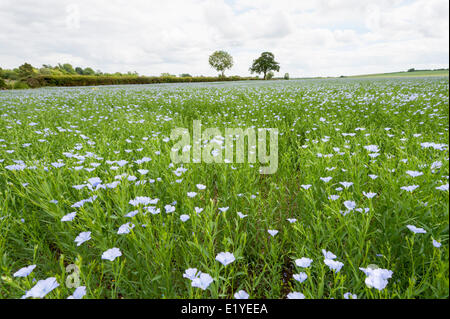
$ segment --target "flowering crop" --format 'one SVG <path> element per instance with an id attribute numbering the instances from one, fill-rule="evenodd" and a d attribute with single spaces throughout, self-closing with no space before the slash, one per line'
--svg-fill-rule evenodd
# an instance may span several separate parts
<path id="1" fill-rule="evenodd" d="M 449 293 L 448 200 L 448 133 L 449 107 L 448 78 L 259 81 L 213 84 L 140 85 L 99 87 L 48 88 L 0 92 L 0 298 L 287 298 L 291 299 L 316 298 L 447 298 Z M 239 135 L 226 136 L 226 128 L 253 129 L 260 141 L 259 129 L 276 128 L 278 132 L 277 171 L 272 174 L 260 174 L 264 159 L 250 161 L 233 159 L 217 162 L 188 161 L 173 163 L 170 156 L 176 141 L 171 139 L 171 131 L 178 127 L 191 128 L 192 121 L 199 121 L 204 128 L 219 128 L 215 136 L 186 135 L 190 144 L 178 149 L 188 155 L 215 142 L 211 155 L 232 154 L 224 141 L 244 142 Z M 245 149 L 245 158 L 258 158 L 260 144 L 269 149 L 270 144 L 254 143 Z"/>

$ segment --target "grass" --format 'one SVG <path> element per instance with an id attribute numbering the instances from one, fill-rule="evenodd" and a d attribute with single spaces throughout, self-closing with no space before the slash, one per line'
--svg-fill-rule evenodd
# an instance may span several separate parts
<path id="1" fill-rule="evenodd" d="M 440 77 L 444 76 L 448 77 L 449 75 L 449 70 L 415 70 L 417 71 L 409 72 L 394 72 L 388 73 L 370 74 L 362 75 L 348 76 L 348 78 L 380 78 L 401 77 L 431 77 L 435 76 Z"/>
<path id="2" fill-rule="evenodd" d="M 436 188 L 448 184 L 449 78 L 404 78 L 400 79 L 352 79 L 196 84 L 117 86 L 93 88 L 47 88 L 0 93 L 0 298 L 20 298 L 40 280 L 55 276 L 58 285 L 44 298 L 66 298 L 75 291 L 70 284 L 75 275 L 66 267 L 71 264 L 78 265 L 80 284 L 86 287 L 86 298 L 232 298 L 237 291 L 244 290 L 253 298 L 285 298 L 292 291 L 301 292 L 307 298 L 343 298 L 348 291 L 360 298 L 449 298 L 448 191 Z M 173 173 L 180 165 L 172 165 L 169 155 L 173 142 L 166 139 L 174 127 L 192 128 L 192 121 L 199 119 L 205 127 L 275 127 L 279 129 L 279 168 L 274 175 L 259 175 L 259 164 L 184 164 L 185 173 Z M 380 290 L 366 286 L 366 274 L 358 268 L 373 264 L 393 272 L 385 288 Z M 215 279 L 206 290 L 194 287 L 183 274 L 187 268 L 195 268 Z M 141 206 L 135 207 L 128 203 L 139 195 L 158 199 L 159 214 L 152 214 Z M 325 266 L 322 249 L 332 252 L 343 265 L 338 273 Z M 85 184 L 93 177 L 99 177 L 104 185 L 117 181 L 117 187 L 94 189 L 72 187 Z M 226 267 L 214 259 L 219 252 L 232 252 L 237 259 Z M 102 254 L 115 246 L 123 253 L 113 261 L 102 259 Z M 27 277 L 13 277 L 15 271 L 32 264 L 37 266 Z M 79 233 L 91 231 L 91 239 L 78 246 L 74 241 Z M 296 267 L 295 260 L 305 256 L 313 260 L 309 268 Z M 136 226 L 127 234 L 117 234 L 119 227 L 128 222 Z M 380 155 L 372 157 L 363 146 L 378 145 Z M 303 271 L 308 277 L 302 284 L 292 277 Z M 344 201 L 354 201 L 357 208 L 347 213 Z M 61 218 L 71 212 L 77 213 L 73 221 L 61 222 Z M 72 207 L 75 203 L 93 196 L 97 198 L 79 207 Z M 423 228 L 427 233 L 412 233 L 406 225 Z M 412 185 L 420 186 L 411 193 L 400 188 Z M 175 212 L 166 213 L 164 206 L 173 203 Z M 362 192 L 373 192 L 377 195 L 369 200 Z M 414 178 L 406 171 L 417 171 L 423 174 Z M 185 223 L 180 220 L 182 213 L 191 216 Z M 124 217 L 133 210 L 139 211 L 134 217 Z M 268 229 L 280 231 L 274 236 L 269 235 Z M 198 193 L 192 199 L 186 194 L 193 191 Z M 197 184 L 207 185 L 205 190 L 198 190 Z M 441 243 L 440 248 L 433 246 L 433 239 Z M 341 182 L 353 182 L 347 189 Z M 333 177 L 328 183 L 320 177 Z M 238 211 L 248 216 L 240 219 Z M 312 185 L 307 191 L 301 185 Z M 333 201 L 329 195 L 340 195 Z M 151 161 L 138 161 L 149 156 Z M 196 214 L 195 207 L 204 209 Z"/>

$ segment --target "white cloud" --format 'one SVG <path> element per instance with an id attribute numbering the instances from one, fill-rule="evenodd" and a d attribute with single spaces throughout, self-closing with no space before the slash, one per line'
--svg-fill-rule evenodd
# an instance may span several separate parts
<path id="1" fill-rule="evenodd" d="M 420 68 L 448 67 L 449 53 L 449 5 L 447 0 L 321 0 L 317 1 L 281 0 L 154 0 L 150 1 L 138 0 L 87 0 L 73 1 L 43 0 L 38 3 L 31 0 L 1 0 L 0 5 L 0 61 L 2 67 L 16 67 L 26 61 L 36 66 L 43 64 L 69 63 L 84 67 L 88 66 L 108 72 L 137 70 L 140 74 L 157 75 L 163 72 L 214 75 L 215 71 L 208 66 L 208 55 L 215 50 L 224 49 L 234 56 L 235 66 L 227 74 L 248 75 L 249 64 L 264 51 L 272 51 L 281 65 L 280 73 L 288 72 L 293 76 L 320 76 L 405 70 L 411 67 Z"/>

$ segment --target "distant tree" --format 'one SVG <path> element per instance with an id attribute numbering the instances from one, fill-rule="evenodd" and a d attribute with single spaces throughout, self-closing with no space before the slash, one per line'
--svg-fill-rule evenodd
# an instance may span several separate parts
<path id="1" fill-rule="evenodd" d="M 410 72 L 414 72 L 415 70 L 415 68 L 411 68 L 407 71 Z"/>
<path id="2" fill-rule="evenodd" d="M 76 73 L 80 75 L 83 75 L 83 69 L 80 67 L 76 67 L 75 70 Z"/>
<path id="3" fill-rule="evenodd" d="M 214 53 L 210 55 L 209 60 L 209 62 L 210 66 L 219 72 L 221 72 L 221 76 L 224 77 L 224 73 L 226 69 L 231 69 L 233 65 L 233 60 L 232 56 L 228 53 L 224 51 L 215 51 Z"/>
<path id="4" fill-rule="evenodd" d="M 55 75 L 57 76 L 66 74 L 66 71 L 63 70 L 61 65 L 61 69 L 59 66 L 53 66 L 49 64 L 43 64 L 41 68 L 38 70 L 39 74 L 46 75 Z"/>
<path id="5" fill-rule="evenodd" d="M 66 72 L 66 73 L 71 74 L 76 74 L 76 73 L 74 69 L 71 64 L 67 63 L 66 63 L 61 66 L 60 64 L 60 68 Z"/>
<path id="6" fill-rule="evenodd" d="M 180 74 L 180 77 L 183 77 L 181 78 L 186 77 L 193 77 L 191 75 L 187 73 L 182 73 L 184 74 Z"/>
<path id="7" fill-rule="evenodd" d="M 39 69 L 39 73 L 43 75 L 52 75 L 52 71 L 54 71 L 50 68 L 43 67 Z"/>
<path id="8" fill-rule="evenodd" d="M 253 61 L 253 63 L 249 70 L 250 70 L 251 73 L 256 73 L 258 74 L 263 73 L 264 77 L 263 79 L 266 79 L 267 73 L 271 71 L 276 71 L 278 72 L 280 68 L 279 63 L 274 60 L 274 54 L 270 52 L 263 52 L 260 57 Z"/>
<path id="9" fill-rule="evenodd" d="M 161 73 L 161 75 L 159 76 L 164 77 L 176 77 L 176 75 L 173 75 L 169 73 L 165 72 L 166 73 Z"/>
<path id="10" fill-rule="evenodd" d="M 285 80 L 289 80 L 290 78 L 289 73 L 285 73 L 284 78 Z"/>
<path id="11" fill-rule="evenodd" d="M 25 78 L 30 76 L 33 75 L 34 71 L 32 65 L 28 63 L 24 63 L 23 65 L 19 66 L 17 74 L 22 78 Z"/>
<path id="12" fill-rule="evenodd" d="M 0 89 L 6 88 L 7 86 L 5 81 L 0 77 Z"/>
<path id="13" fill-rule="evenodd" d="M 17 68 L 13 70 L 5 69 L 3 69 L 1 76 L 3 79 L 14 80 L 19 80 L 18 70 Z"/>
<path id="14" fill-rule="evenodd" d="M 84 69 L 83 70 L 82 74 L 85 75 L 95 75 L 96 73 L 92 68 L 88 67 L 87 67 Z"/>

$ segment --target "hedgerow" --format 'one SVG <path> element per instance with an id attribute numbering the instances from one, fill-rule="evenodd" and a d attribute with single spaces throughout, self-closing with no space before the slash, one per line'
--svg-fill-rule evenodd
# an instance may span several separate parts
<path id="1" fill-rule="evenodd" d="M 192 82 L 205 82 L 228 81 L 253 80 L 259 79 L 255 77 L 241 77 L 237 76 L 225 77 L 205 77 L 201 76 L 197 77 L 158 77 L 136 76 L 74 76 L 64 76 L 44 75 L 42 76 L 31 77 L 26 80 L 26 82 L 29 86 L 35 88 L 45 86 L 85 86 L 108 85 L 140 84 L 169 83 Z"/>

